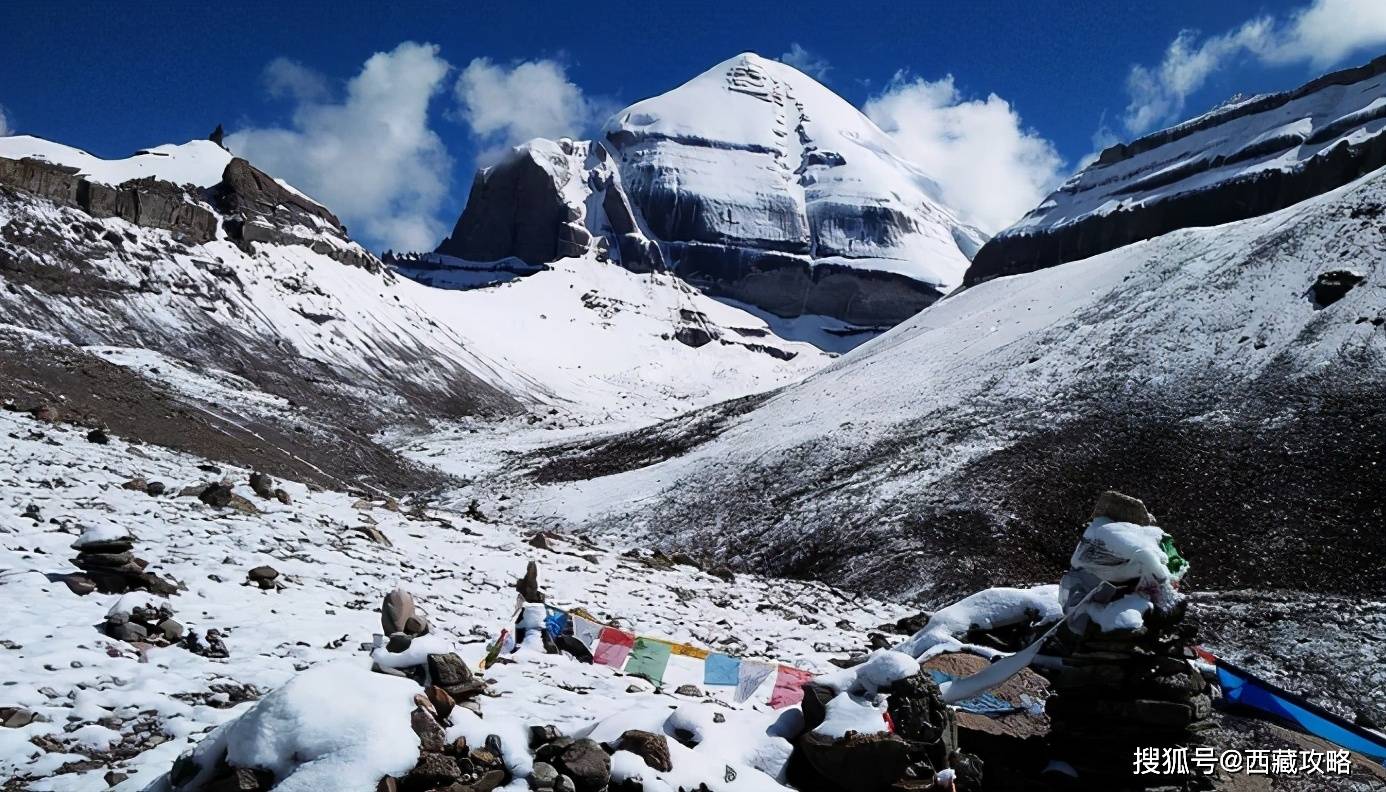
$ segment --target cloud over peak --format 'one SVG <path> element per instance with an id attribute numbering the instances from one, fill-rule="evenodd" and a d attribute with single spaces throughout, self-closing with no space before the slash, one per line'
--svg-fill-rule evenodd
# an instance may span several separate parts
<path id="1" fill-rule="evenodd" d="M 406 250 L 431 249 L 445 229 L 437 215 L 448 190 L 452 160 L 439 136 L 430 128 L 428 111 L 432 97 L 441 91 L 450 68 L 433 44 L 403 42 L 388 52 L 379 52 L 367 59 L 359 73 L 347 82 L 341 101 L 330 100 L 325 77 L 282 57 L 268 64 L 264 77 L 270 93 L 292 99 L 295 104 L 290 123 L 283 127 L 244 128 L 226 137 L 228 148 L 321 201 L 341 217 L 366 243 Z"/>
<path id="2" fill-rule="evenodd" d="M 1019 115 L 1009 102 L 993 93 L 982 99 L 965 99 L 959 91 L 951 74 L 933 82 L 902 73 L 897 73 L 883 93 L 868 100 L 863 109 L 873 121 L 896 140 L 908 158 L 920 165 L 941 186 L 943 202 L 961 214 L 963 219 L 991 234 L 1003 229 L 1040 202 L 1064 175 L 1064 161 L 1051 142 L 1024 126 Z"/>

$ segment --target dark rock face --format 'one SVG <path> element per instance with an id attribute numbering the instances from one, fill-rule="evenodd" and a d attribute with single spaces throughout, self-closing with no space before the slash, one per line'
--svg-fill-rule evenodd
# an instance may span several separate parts
<path id="1" fill-rule="evenodd" d="M 1182 228 L 1217 225 L 1273 212 L 1343 185 L 1386 164 L 1386 135 L 1374 134 L 1355 140 L 1342 135 L 1386 117 L 1386 109 L 1368 107 L 1365 102 L 1380 89 L 1358 85 L 1386 72 L 1386 56 L 1363 66 L 1326 75 L 1295 90 L 1268 96 L 1105 150 L 1099 160 L 1058 190 L 1016 229 L 997 235 L 979 250 L 965 276 L 964 285 L 972 285 L 992 278 L 1028 272 L 1084 258 Z M 1231 151 L 1212 150 L 1205 156 L 1190 157 L 1176 150 L 1178 146 L 1199 145 L 1197 136 L 1207 134 L 1212 148 L 1221 127 L 1233 134 L 1249 121 L 1269 128 L 1299 115 L 1279 116 L 1292 111 L 1291 103 L 1313 94 L 1357 91 L 1366 97 L 1363 110 L 1315 126 L 1308 135 L 1282 134 Z M 1129 204 L 1108 214 L 1092 213 L 1055 224 L 1047 223 L 1044 206 L 1076 199 L 1088 191 L 1104 192 Z M 1182 183 L 1219 169 L 1246 164 L 1298 151 L 1304 160 L 1292 169 L 1272 168 L 1231 175 L 1208 186 L 1185 188 Z M 1163 147 L 1170 147 L 1169 161 L 1138 168 L 1130 163 L 1137 158 L 1158 155 Z M 1106 175 L 1106 171 L 1130 167 L 1131 174 Z M 1168 194 L 1138 200 L 1158 190 Z M 1262 113 L 1267 120 L 1257 123 L 1254 118 Z"/>
<path id="2" fill-rule="evenodd" d="M 1364 275 L 1351 270 L 1331 270 L 1320 274 L 1310 288 L 1314 302 L 1320 308 L 1326 307 L 1336 302 L 1346 295 L 1350 290 L 1366 279 Z"/>
<path id="3" fill-rule="evenodd" d="M 96 218 L 118 217 L 138 225 L 172 231 L 190 244 L 202 244 L 215 238 L 218 224 L 215 214 L 206 208 L 193 203 L 182 188 L 150 178 L 130 181 L 116 187 L 90 181 L 78 175 L 76 169 L 33 159 L 12 160 L 0 157 L 0 184 L 49 199 L 61 205 L 79 208 Z"/>
<path id="4" fill-rule="evenodd" d="M 531 264 L 548 263 L 560 258 L 560 236 L 568 217 L 568 208 L 561 195 L 552 170 L 557 168 L 566 174 L 567 164 L 563 158 L 554 158 L 542 163 L 537 158 L 545 156 L 542 150 L 530 148 L 517 151 L 497 165 L 478 171 L 464 211 L 450 236 L 439 245 L 437 252 L 471 261 L 492 261 L 514 257 Z"/>
<path id="5" fill-rule="evenodd" d="M 321 238 L 305 238 L 290 230 L 298 226 L 319 229 L 344 241 L 348 233 L 337 217 L 324 207 L 285 187 L 241 158 L 233 158 L 224 170 L 221 182 L 209 191 L 210 198 L 227 219 L 225 223 L 228 236 L 249 249 L 249 243 L 265 243 L 281 245 L 302 245 L 342 263 L 377 271 L 380 265 L 372 256 L 352 246 L 332 244 Z"/>

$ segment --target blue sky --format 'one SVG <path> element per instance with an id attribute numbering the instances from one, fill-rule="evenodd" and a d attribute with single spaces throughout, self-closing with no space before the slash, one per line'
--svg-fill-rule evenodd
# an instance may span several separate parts
<path id="1" fill-rule="evenodd" d="M 177 7 L 15 1 L 0 8 L 6 44 L 0 51 L 0 101 L 6 130 L 58 140 L 104 156 L 123 156 L 143 146 L 204 136 L 220 121 L 256 162 L 324 199 L 372 246 L 430 244 L 449 229 L 463 203 L 476 162 L 528 134 L 583 134 L 613 108 L 662 92 L 742 50 L 794 60 L 878 121 L 926 165 L 992 157 L 985 178 L 944 177 L 958 204 L 988 226 L 1004 225 L 1102 144 L 1203 111 L 1232 94 L 1291 88 L 1314 74 L 1386 52 L 1386 2 L 1375 0 L 1101 2 L 800 3 L 484 4 L 299 2 L 181 4 Z"/>

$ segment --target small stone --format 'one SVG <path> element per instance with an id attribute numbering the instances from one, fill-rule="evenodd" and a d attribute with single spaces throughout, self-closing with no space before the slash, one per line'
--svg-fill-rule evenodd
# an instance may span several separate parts
<path id="1" fill-rule="evenodd" d="M 261 472 L 253 472 L 249 478 L 249 483 L 252 490 L 256 495 L 264 499 L 273 498 L 274 482 L 270 476 Z"/>
<path id="2" fill-rule="evenodd" d="M 434 715 L 421 707 L 416 707 L 411 714 L 411 727 L 420 739 L 420 750 L 427 752 L 441 752 L 445 744 L 444 732 Z"/>
<path id="3" fill-rule="evenodd" d="M 158 624 L 157 628 L 166 640 L 173 642 L 180 641 L 185 632 L 184 627 L 178 622 L 173 619 L 169 618 L 162 621 Z"/>
<path id="4" fill-rule="evenodd" d="M 147 490 L 148 484 L 144 478 L 136 477 L 126 481 L 121 485 L 122 489 L 134 491 L 143 491 Z"/>
<path id="5" fill-rule="evenodd" d="M 475 678 L 473 673 L 459 655 L 453 653 L 428 654 L 427 661 L 429 676 L 436 685 L 447 688 L 472 682 Z"/>
<path id="6" fill-rule="evenodd" d="M 386 595 L 382 603 L 381 618 L 383 633 L 389 634 L 406 632 L 405 627 L 406 621 L 412 616 L 416 614 L 416 607 L 412 595 L 406 590 L 402 588 L 397 588 Z"/>
<path id="7" fill-rule="evenodd" d="M 35 712 L 19 707 L 0 707 L 0 726 L 7 728 L 21 728 L 34 722 L 37 716 Z"/>
<path id="8" fill-rule="evenodd" d="M 95 583 L 90 577 L 80 574 L 72 574 L 64 578 L 64 582 L 73 593 L 82 596 L 94 592 L 97 588 Z"/>
<path id="9" fill-rule="evenodd" d="M 145 489 L 147 495 L 155 497 L 163 495 L 167 490 L 166 485 L 162 482 L 159 481 L 149 482 Z"/>
<path id="10" fill-rule="evenodd" d="M 554 762 L 554 766 L 562 774 L 572 778 L 577 792 L 599 792 L 606 787 L 610 779 L 610 757 L 596 741 L 586 738 L 575 741 L 560 753 Z"/>
<path id="11" fill-rule="evenodd" d="M 660 772 L 669 772 L 672 766 L 667 737 L 663 735 L 640 730 L 628 730 L 621 735 L 618 743 L 621 750 L 625 750 L 640 756 L 648 767 Z"/>
<path id="12" fill-rule="evenodd" d="M 455 702 L 445 689 L 436 685 L 429 685 L 425 690 L 425 694 L 432 705 L 439 719 L 445 721 L 449 718 L 455 706 Z"/>
<path id="13" fill-rule="evenodd" d="M 287 491 L 281 488 L 276 488 L 273 492 L 274 498 L 280 503 L 284 505 L 291 505 L 292 501 L 291 497 Z"/>
<path id="14" fill-rule="evenodd" d="M 517 581 L 516 588 L 526 603 L 544 603 L 544 595 L 539 587 L 537 565 L 532 559 L 528 563 L 524 576 Z"/>
<path id="15" fill-rule="evenodd" d="M 112 770 L 106 773 L 103 779 L 108 786 L 113 787 L 123 782 L 129 777 L 126 773 Z"/>
<path id="16" fill-rule="evenodd" d="M 148 629 L 142 625 L 133 622 L 119 623 L 108 622 L 106 632 L 110 637 L 131 643 L 148 641 Z"/>
<path id="17" fill-rule="evenodd" d="M 1154 524 L 1154 520 L 1141 500 L 1118 492 L 1109 490 L 1100 495 L 1090 518 L 1106 517 L 1114 521 L 1144 525 Z"/>
<path id="18" fill-rule="evenodd" d="M 561 736 L 557 728 L 551 725 L 545 725 L 541 726 L 529 726 L 529 745 L 532 750 L 549 743 L 557 739 Z"/>
<path id="19" fill-rule="evenodd" d="M 230 505 L 233 493 L 231 486 L 221 483 L 213 483 L 205 486 L 199 493 L 198 497 L 204 504 L 218 508 L 224 508 Z"/>
<path id="20" fill-rule="evenodd" d="M 540 790 L 553 790 L 558 781 L 559 773 L 552 765 L 544 762 L 535 762 L 533 767 L 529 782 L 531 789 Z"/>
<path id="21" fill-rule="evenodd" d="M 431 752 L 421 752 L 418 762 L 409 775 L 405 786 L 413 788 L 414 783 L 426 788 L 455 781 L 459 779 L 461 771 L 457 761 L 451 757 L 441 753 Z"/>
<path id="22" fill-rule="evenodd" d="M 494 769 L 482 774 L 479 778 L 470 785 L 469 789 L 473 792 L 491 792 L 505 783 L 508 776 L 507 772 L 503 769 Z"/>
<path id="23" fill-rule="evenodd" d="M 280 573 L 272 567 L 267 565 L 263 565 L 251 569 L 247 574 L 248 580 L 258 585 L 263 589 L 271 589 L 275 587 Z"/>
<path id="24" fill-rule="evenodd" d="M 388 637 L 386 648 L 390 653 L 400 653 L 409 649 L 412 644 L 412 637 L 404 633 L 394 633 Z"/>
<path id="25" fill-rule="evenodd" d="M 376 792 L 399 792 L 399 785 L 398 780 L 391 776 L 386 776 L 381 778 L 376 787 Z"/>
<path id="26" fill-rule="evenodd" d="M 405 620 L 403 632 L 412 636 L 419 636 L 427 634 L 429 630 L 429 624 L 426 616 L 420 613 L 415 613 Z"/>
<path id="27" fill-rule="evenodd" d="M 87 440 L 92 443 L 104 445 L 110 443 L 110 438 L 107 432 L 101 428 L 96 428 L 89 431 L 86 436 Z"/>
<path id="28" fill-rule="evenodd" d="M 699 698 L 703 696 L 702 690 L 695 685 L 691 684 L 685 684 L 676 688 L 674 692 L 676 695 Z"/>
<path id="29" fill-rule="evenodd" d="M 560 775 L 558 780 L 554 787 L 554 792 L 576 792 L 576 785 L 572 778 L 565 775 Z"/>

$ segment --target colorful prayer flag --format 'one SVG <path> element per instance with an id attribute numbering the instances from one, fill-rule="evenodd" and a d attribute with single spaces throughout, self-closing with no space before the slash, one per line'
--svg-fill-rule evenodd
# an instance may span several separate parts
<path id="1" fill-rule="evenodd" d="M 737 658 L 717 653 L 710 653 L 705 660 L 704 671 L 704 685 L 737 686 L 739 679 L 738 673 L 741 661 Z"/>
<path id="2" fill-rule="evenodd" d="M 549 614 L 545 620 L 545 628 L 551 637 L 556 638 L 563 634 L 570 620 L 568 614 L 558 609 L 553 609 Z"/>
<path id="3" fill-rule="evenodd" d="M 572 616 L 574 636 L 590 650 L 594 649 L 604 626 L 575 613 Z"/>
<path id="4" fill-rule="evenodd" d="M 1227 702 L 1258 710 L 1295 724 L 1310 734 L 1332 742 L 1346 749 L 1359 753 L 1386 765 L 1386 738 L 1349 722 L 1291 692 L 1262 679 L 1239 667 L 1219 659 L 1216 668 L 1224 698 Z"/>
<path id="5" fill-rule="evenodd" d="M 619 669 L 624 665 L 629 654 L 635 643 L 635 636 L 612 627 L 603 627 L 599 634 L 597 646 L 593 654 L 593 662 Z"/>
<path id="6" fill-rule="evenodd" d="M 627 659 L 625 670 L 627 674 L 644 677 L 657 685 L 661 683 L 670 659 L 672 647 L 669 643 L 649 638 L 640 637 L 636 639 Z"/>
<path id="7" fill-rule="evenodd" d="M 774 710 L 798 704 L 803 698 L 803 688 L 813 677 L 813 673 L 800 669 L 782 665 L 778 667 L 774 688 L 769 703 Z"/>
<path id="8" fill-rule="evenodd" d="M 775 666 L 760 662 L 743 660 L 740 664 L 738 671 L 738 678 L 735 699 L 737 703 L 741 703 L 750 698 L 761 685 L 775 670 Z"/>
<path id="9" fill-rule="evenodd" d="M 676 643 L 671 645 L 671 651 L 674 655 L 699 659 L 706 659 L 710 654 L 708 650 L 685 643 Z"/>

